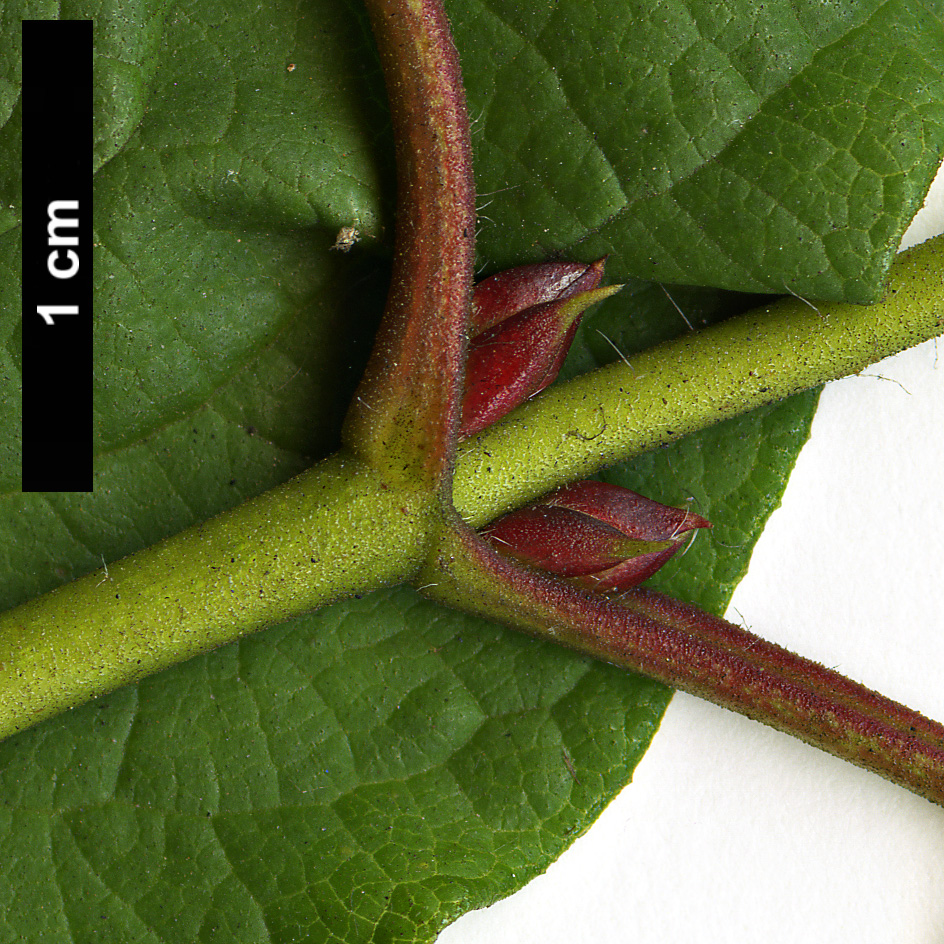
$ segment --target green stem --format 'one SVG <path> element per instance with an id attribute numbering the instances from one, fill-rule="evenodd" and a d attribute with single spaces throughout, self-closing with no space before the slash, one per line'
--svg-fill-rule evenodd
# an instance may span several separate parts
<path id="1" fill-rule="evenodd" d="M 857 373 L 876 361 L 944 333 L 944 236 L 939 236 L 896 257 L 883 300 L 871 306 L 819 302 L 816 308 L 793 297 L 634 355 L 628 364 L 619 361 L 547 391 L 460 447 L 454 490 L 455 504 L 475 527 L 554 488 L 585 477 L 626 458 L 662 446 L 699 429 L 835 379 Z"/>
<path id="2" fill-rule="evenodd" d="M 0 739 L 69 708 L 261 628 L 300 615 L 338 598 L 409 580 L 427 552 L 431 495 L 392 487 L 353 456 L 337 454 L 291 481 L 223 514 L 0 615 Z"/>
<path id="3" fill-rule="evenodd" d="M 22 729 L 43 718 L 269 624 L 303 614 L 340 597 L 411 579 L 417 574 L 438 518 L 431 508 L 432 499 L 369 470 L 363 462 L 340 454 L 275 490 L 125 560 L 0 615 L 0 735 Z M 709 424 L 842 375 L 944 331 L 944 236 L 903 255 L 895 264 L 886 301 L 869 307 L 822 303 L 816 313 L 796 300 L 742 317 L 634 357 L 632 369 L 617 364 L 548 391 L 463 447 L 456 470 L 454 488 L 458 512 L 476 524 L 568 481 Z"/>

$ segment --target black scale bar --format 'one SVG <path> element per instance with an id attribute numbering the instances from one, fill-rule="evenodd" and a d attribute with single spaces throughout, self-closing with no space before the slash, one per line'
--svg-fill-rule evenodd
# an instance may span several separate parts
<path id="1" fill-rule="evenodd" d="M 93 485 L 93 456 L 92 177 L 92 98 L 93 25 L 91 20 L 27 20 L 22 25 L 22 490 L 91 492 Z"/>

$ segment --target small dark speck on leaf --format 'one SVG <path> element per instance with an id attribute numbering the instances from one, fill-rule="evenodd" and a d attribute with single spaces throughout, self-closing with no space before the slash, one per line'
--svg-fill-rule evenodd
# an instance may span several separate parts
<path id="1" fill-rule="evenodd" d="M 561 749 L 562 758 L 567 769 L 575 782 L 579 784 L 580 782 L 571 759 L 565 750 Z"/>

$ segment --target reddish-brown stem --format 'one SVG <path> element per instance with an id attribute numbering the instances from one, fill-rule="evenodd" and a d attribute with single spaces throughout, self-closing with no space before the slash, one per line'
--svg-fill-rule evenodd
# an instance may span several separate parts
<path id="1" fill-rule="evenodd" d="M 367 0 L 385 71 L 397 145 L 398 217 L 393 283 L 378 341 L 345 427 L 346 445 L 383 474 L 438 492 L 446 515 L 437 551 L 422 579 L 432 597 L 515 626 L 701 696 L 764 722 L 880 774 L 936 802 L 944 804 L 944 728 L 842 676 L 690 606 L 646 591 L 634 591 L 616 600 L 588 592 L 499 556 L 451 512 L 451 477 L 462 390 L 471 287 L 475 213 L 468 123 L 458 62 L 440 0 Z"/>
<path id="2" fill-rule="evenodd" d="M 453 546 L 442 549 L 435 564 L 440 570 L 439 583 L 427 591 L 436 599 L 511 625 L 697 695 L 793 735 L 824 750 L 873 771 L 939 804 L 944 804 L 944 727 L 818 664 L 791 653 L 717 617 L 651 591 L 637 589 L 616 599 L 585 592 L 564 581 L 525 567 L 492 551 L 473 532 L 458 527 L 451 536 Z"/>
<path id="3" fill-rule="evenodd" d="M 383 65 L 394 128 L 398 177 L 397 229 L 392 283 L 383 320 L 368 367 L 347 418 L 344 433 L 347 446 L 387 474 L 419 478 L 421 482 L 442 487 L 448 495 L 463 379 L 468 316 L 472 283 L 475 224 L 475 202 L 468 120 L 458 59 L 440 0 L 366 0 Z"/>

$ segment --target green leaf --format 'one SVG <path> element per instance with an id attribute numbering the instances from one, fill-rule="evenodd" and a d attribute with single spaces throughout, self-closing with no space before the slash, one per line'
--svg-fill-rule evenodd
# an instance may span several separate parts
<path id="1" fill-rule="evenodd" d="M 107 927 L 109 940 L 260 940 L 268 932 L 274 940 L 424 939 L 471 902 L 489 901 L 538 871 L 545 855 L 560 852 L 624 782 L 647 743 L 668 694 L 654 683 L 624 684 L 618 673 L 442 610 L 404 590 L 378 595 L 263 634 L 80 710 L 1 745 L 3 795 L 9 803 L 5 861 L 44 861 L 51 846 L 56 866 L 39 875 L 9 875 L 0 892 L 0 912 L 8 916 L 24 898 L 56 903 L 42 940 L 91 939 Z M 568 770 L 565 756 L 584 773 L 577 785 Z M 588 730 L 606 731 L 604 738 L 588 738 Z"/>
<path id="2" fill-rule="evenodd" d="M 3 881 L 0 885 L 0 940 L 89 941 L 429 940 L 457 914 L 507 894 L 544 869 L 593 819 L 627 780 L 657 726 L 670 692 L 655 684 L 437 607 L 403 589 L 353 600 L 198 659 L 0 744 Z M 18 397 L 5 395 L 0 413 L 3 603 L 10 606 L 163 537 L 283 480 L 335 447 L 342 413 L 360 374 L 385 291 L 393 171 L 383 89 L 363 13 L 355 0 L 276 1 L 249 11 L 216 1 L 98 3 L 69 3 L 64 15 L 96 17 L 96 341 L 97 475 L 94 495 L 22 495 L 18 490 Z M 602 0 L 528 4 L 456 0 L 450 5 L 469 88 L 483 216 L 480 253 L 483 266 L 511 265 L 558 251 L 588 259 L 609 250 L 611 275 L 632 283 L 586 321 L 567 371 L 584 369 L 744 308 L 753 299 L 717 287 L 865 298 L 874 296 L 897 239 L 922 197 L 942 152 L 944 35 L 931 10 L 901 2 L 801 7 L 688 1 L 648 9 Z M 663 501 L 692 502 L 717 525 L 660 579 L 665 589 L 718 610 L 730 594 L 805 436 L 816 396 L 807 396 L 724 425 L 607 474 Z M 11 391 L 19 379 L 18 52 L 11 42 L 0 55 L 0 301 L 6 313 L 0 367 Z M 16 4 L 2 8 L 11 35 L 19 18 L 58 15 L 55 6 Z M 356 226 L 362 240 L 349 255 L 329 250 L 341 226 Z M 641 278 L 715 286 L 702 290 L 642 282 Z"/>
<path id="3" fill-rule="evenodd" d="M 509 0 L 451 3 L 478 132 L 476 166 L 481 192 L 491 193 L 480 251 L 501 268 L 525 252 L 534 258 L 579 244 L 588 258 L 613 253 L 612 276 L 638 278 L 865 302 L 877 299 L 884 273 L 940 162 L 944 137 L 940 6 L 879 0 L 832 4 L 787 2 L 718 4 L 708 0 L 670 0 L 657 6 L 622 0 L 522 4 Z"/>

